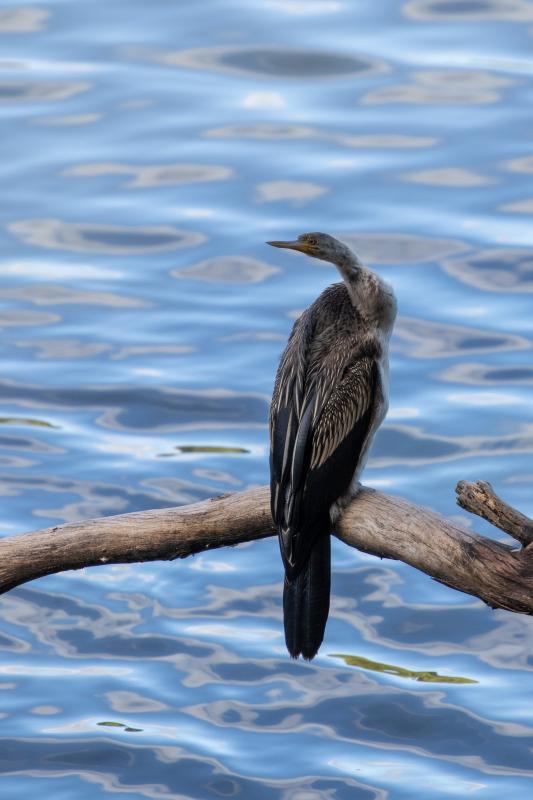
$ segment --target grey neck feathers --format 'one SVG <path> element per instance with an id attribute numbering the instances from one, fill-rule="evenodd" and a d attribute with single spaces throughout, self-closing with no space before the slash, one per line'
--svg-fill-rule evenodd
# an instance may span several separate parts
<path id="1" fill-rule="evenodd" d="M 362 265 L 357 256 L 350 251 L 346 246 L 337 254 L 334 262 L 344 281 L 353 304 L 362 319 L 370 326 L 379 326 L 381 322 L 382 298 L 382 293 L 385 289 L 379 276 Z"/>

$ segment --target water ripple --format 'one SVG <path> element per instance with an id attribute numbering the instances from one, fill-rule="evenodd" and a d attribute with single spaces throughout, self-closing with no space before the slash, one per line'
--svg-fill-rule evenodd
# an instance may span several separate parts
<path id="1" fill-rule="evenodd" d="M 471 257 L 443 262 L 443 267 L 446 272 L 455 278 L 482 291 L 499 292 L 533 292 L 533 250 L 509 249 L 482 250 Z"/>
<path id="2" fill-rule="evenodd" d="M 61 317 L 55 314 L 46 313 L 29 310 L 9 309 L 2 309 L 0 312 L 0 328 L 9 327 L 36 327 L 54 324 L 60 321 Z"/>
<path id="3" fill-rule="evenodd" d="M 7 229 L 27 244 L 47 248 L 80 252 L 141 255 L 150 252 L 173 250 L 195 246 L 206 240 L 204 235 L 168 226 L 132 227 L 102 224 L 78 223 L 68 223 L 58 219 L 31 219 L 9 223 Z"/>
<path id="4" fill-rule="evenodd" d="M 269 181 L 258 184 L 256 188 L 256 200 L 261 203 L 284 202 L 290 202 L 296 205 L 301 205 L 307 203 L 329 191 L 328 187 L 309 182 L 297 181 Z"/>
<path id="5" fill-rule="evenodd" d="M 445 167 L 445 168 L 426 170 L 420 172 L 406 173 L 401 175 L 402 179 L 410 182 L 430 185 L 434 186 L 453 187 L 463 187 L 465 188 L 489 185 L 496 182 L 495 178 L 460 167 Z"/>
<path id="6" fill-rule="evenodd" d="M 494 352 L 498 351 L 527 349 L 531 347 L 531 343 L 523 337 L 498 331 L 490 331 L 412 318 L 400 317 L 397 321 L 395 328 L 393 341 L 394 349 L 415 358 L 441 358 L 461 354 L 465 355 L 469 353 L 487 351 Z"/>
<path id="7" fill-rule="evenodd" d="M 105 353 L 112 349 L 110 344 L 99 342 L 91 342 L 74 339 L 68 339 L 60 337 L 52 339 L 39 338 L 35 340 L 29 339 L 20 339 L 15 342 L 15 346 L 21 348 L 29 348 L 35 350 L 34 357 L 40 359 L 64 359 L 73 360 L 89 358 Z"/>
<path id="8" fill-rule="evenodd" d="M 52 116 L 33 117 L 33 122 L 40 125 L 61 127 L 66 126 L 74 126 L 89 125 L 100 121 L 104 115 L 98 112 L 91 112 L 93 113 Z"/>
<path id="9" fill-rule="evenodd" d="M 62 101 L 87 91 L 92 88 L 92 84 L 85 82 L 58 82 L 39 80 L 41 81 L 0 81 L 0 103 L 55 101 Z"/>
<path id="10" fill-rule="evenodd" d="M 99 387 L 59 388 L 0 382 L 3 400 L 24 407 L 29 402 L 33 408 L 84 409 L 103 412 L 94 419 L 96 425 L 117 430 L 165 432 L 215 427 L 220 428 L 242 427 L 248 425 L 266 426 L 267 416 L 267 399 L 253 394 L 220 389 L 216 389 L 194 392 L 168 388 L 146 388 L 142 390 L 137 387 L 103 385 Z"/>
<path id="11" fill-rule="evenodd" d="M 0 289 L 0 298 L 20 300 L 40 306 L 70 304 L 109 306 L 117 308 L 146 308 L 150 304 L 141 298 L 107 292 L 101 292 L 76 289 L 56 284 L 35 284 L 15 287 L 8 287 Z"/>
<path id="12" fill-rule="evenodd" d="M 242 256 L 222 256 L 205 260 L 184 269 L 171 271 L 171 275 L 176 278 L 190 278 L 204 282 L 237 284 L 244 283 L 259 283 L 280 272 L 279 268 L 269 265 L 264 262 Z"/>
<path id="13" fill-rule="evenodd" d="M 391 414 L 377 435 L 364 481 L 390 489 L 500 540 L 505 536 L 456 509 L 453 487 L 458 478 L 491 480 L 509 502 L 531 516 L 533 432 L 531 421 L 531 185 L 531 12 L 527 0 L 405 0 L 401 3 L 348 3 L 343 0 L 129 4 L 5 4 L 0 12 L 3 205 L 0 484 L 3 536 L 64 521 L 193 502 L 268 481 L 268 406 L 276 366 L 290 330 L 290 309 L 306 307 L 335 275 L 297 255 L 282 270 L 263 241 L 314 229 L 339 234 L 395 288 L 400 311 L 391 360 Z M 167 800 L 230 797 L 293 800 L 364 800 L 529 797 L 533 732 L 527 699 L 532 670 L 533 619 L 484 607 L 403 564 L 381 562 L 333 540 L 331 612 L 324 645 L 312 665 L 288 659 L 282 633 L 282 568 L 274 538 L 211 551 L 178 562 L 114 565 L 47 576 L 0 597 L 0 695 L 5 737 L 0 743 L 0 770 L 5 797 L 58 796 L 95 800 L 116 794 Z M 434 674 L 446 681 L 460 676 L 477 684 L 406 680 Z"/>
<path id="14" fill-rule="evenodd" d="M 29 7 L 20 7 L 18 8 L 11 8 L 0 11 L 0 31 L 3 33 L 28 33 L 42 30 L 45 26 L 50 14 L 49 10 Z"/>
<path id="15" fill-rule="evenodd" d="M 495 20 L 520 22 L 533 20 L 533 9 L 527 0 L 414 0 L 404 5 L 403 12 L 406 16 L 417 20 L 430 21 L 434 20 L 465 21 L 474 21 Z"/>
<path id="16" fill-rule="evenodd" d="M 133 179 L 123 184 L 127 188 L 142 188 L 217 181 L 230 179 L 234 174 L 230 168 L 222 166 L 197 164 L 175 164 L 143 166 L 114 163 L 97 163 L 73 166 L 61 173 L 68 177 L 92 177 L 114 175 L 129 175 Z"/>
<path id="17" fill-rule="evenodd" d="M 533 384 L 533 366 L 529 364 L 499 364 L 464 363 L 455 365 L 443 372 L 439 373 L 438 377 L 442 380 L 458 383 L 474 385 L 524 385 Z"/>
<path id="18" fill-rule="evenodd" d="M 500 206 L 500 209 L 505 212 L 511 213 L 526 214 L 533 215 L 533 198 L 528 199 Z"/>
<path id="19" fill-rule="evenodd" d="M 362 135 L 357 135 L 317 129 L 305 126 L 290 124 L 257 123 L 249 125 L 236 125 L 206 130 L 203 134 L 206 138 L 251 139 L 266 140 L 314 140 L 331 142 L 347 148 L 372 149 L 417 149 L 435 146 L 438 142 L 436 138 L 378 132 Z"/>
<path id="20" fill-rule="evenodd" d="M 502 456 L 508 454 L 533 454 L 533 425 L 523 424 L 521 429 L 513 433 L 499 436 L 441 436 L 430 434 L 417 427 L 402 425 L 386 425 L 380 433 L 372 450 L 370 466 L 381 468 L 400 465 L 420 465 L 447 461 L 467 457 L 489 458 Z M 496 406 L 503 405 L 501 396 L 494 398 Z"/>
<path id="21" fill-rule="evenodd" d="M 471 71 L 455 69 L 448 71 L 437 70 L 412 73 L 413 83 L 394 84 L 373 90 L 363 95 L 360 102 L 367 105 L 386 105 L 392 103 L 411 105 L 427 105 L 442 106 L 455 105 L 459 106 L 498 103 L 502 98 L 501 88 L 512 86 L 516 83 L 513 79 L 481 71 Z"/>
<path id="22" fill-rule="evenodd" d="M 362 260 L 375 264 L 402 263 L 417 263 L 433 261 L 461 252 L 468 249 L 468 245 L 458 240 L 452 239 L 443 239 L 403 233 L 356 233 L 352 234 L 342 234 L 342 239 L 354 249 Z"/>
<path id="23" fill-rule="evenodd" d="M 287 49 L 277 46 L 242 46 L 238 47 L 218 47 L 200 48 L 167 53 L 154 53 L 153 58 L 158 62 L 173 66 L 227 73 L 237 75 L 268 78 L 288 78 L 309 80 L 331 78 L 341 76 L 364 76 L 382 73 L 388 69 L 385 61 L 360 55 L 343 55 L 317 50 L 310 50 L 297 48 Z"/>

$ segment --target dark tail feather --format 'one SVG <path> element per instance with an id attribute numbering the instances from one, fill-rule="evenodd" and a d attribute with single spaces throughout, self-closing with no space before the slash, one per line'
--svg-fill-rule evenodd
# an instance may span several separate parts
<path id="1" fill-rule="evenodd" d="M 319 535 L 312 548 L 308 562 L 298 576 L 290 582 L 285 578 L 283 601 L 285 636 L 288 651 L 294 659 L 301 654 L 305 660 L 311 660 L 316 654 L 322 642 L 329 611 L 331 566 L 330 561 L 330 533 Z"/>

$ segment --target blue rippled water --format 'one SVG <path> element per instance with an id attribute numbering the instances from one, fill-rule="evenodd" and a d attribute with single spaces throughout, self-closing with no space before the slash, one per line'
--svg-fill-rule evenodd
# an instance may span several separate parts
<path id="1" fill-rule="evenodd" d="M 532 3 L 525 0 L 416 0 L 367 3 L 344 0 L 201 0 L 197 2 L 44 2 L 3 4 L 0 10 L 1 263 L 0 485 L 3 535 L 83 518 L 183 503 L 268 481 L 267 409 L 277 362 L 294 318 L 336 275 L 334 269 L 291 253 L 269 251 L 263 241 L 317 229 L 339 235 L 395 286 L 401 313 L 393 340 L 391 410 L 373 449 L 365 481 L 469 522 L 453 501 L 456 480 L 486 478 L 513 504 L 532 514 L 533 459 L 531 298 L 533 290 Z M 281 798 L 291 800 L 531 797 L 533 730 L 531 717 L 532 619 L 486 608 L 481 602 L 439 585 L 405 565 L 380 561 L 335 543 L 331 617 L 320 656 L 310 664 L 288 660 L 282 639 L 281 568 L 275 541 L 268 540 L 175 563 L 108 567 L 55 575 L 21 587 L 0 598 L 1 797 L 104 798 Z"/>

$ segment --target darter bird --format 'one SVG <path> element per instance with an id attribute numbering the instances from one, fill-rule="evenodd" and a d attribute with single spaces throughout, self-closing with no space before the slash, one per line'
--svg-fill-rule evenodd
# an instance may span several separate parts
<path id="1" fill-rule="evenodd" d="M 278 367 L 270 411 L 270 429 L 271 511 L 277 530 L 285 574 L 283 601 L 286 646 L 291 656 L 312 660 L 322 643 L 330 603 L 330 534 L 342 510 L 357 493 L 360 476 L 374 435 L 388 409 L 388 345 L 396 314 L 396 301 L 392 288 L 376 274 L 365 267 L 346 245 L 325 233 L 305 233 L 295 241 L 270 241 L 271 246 L 295 250 L 336 265 L 344 281 L 328 286 L 296 322 Z"/>

